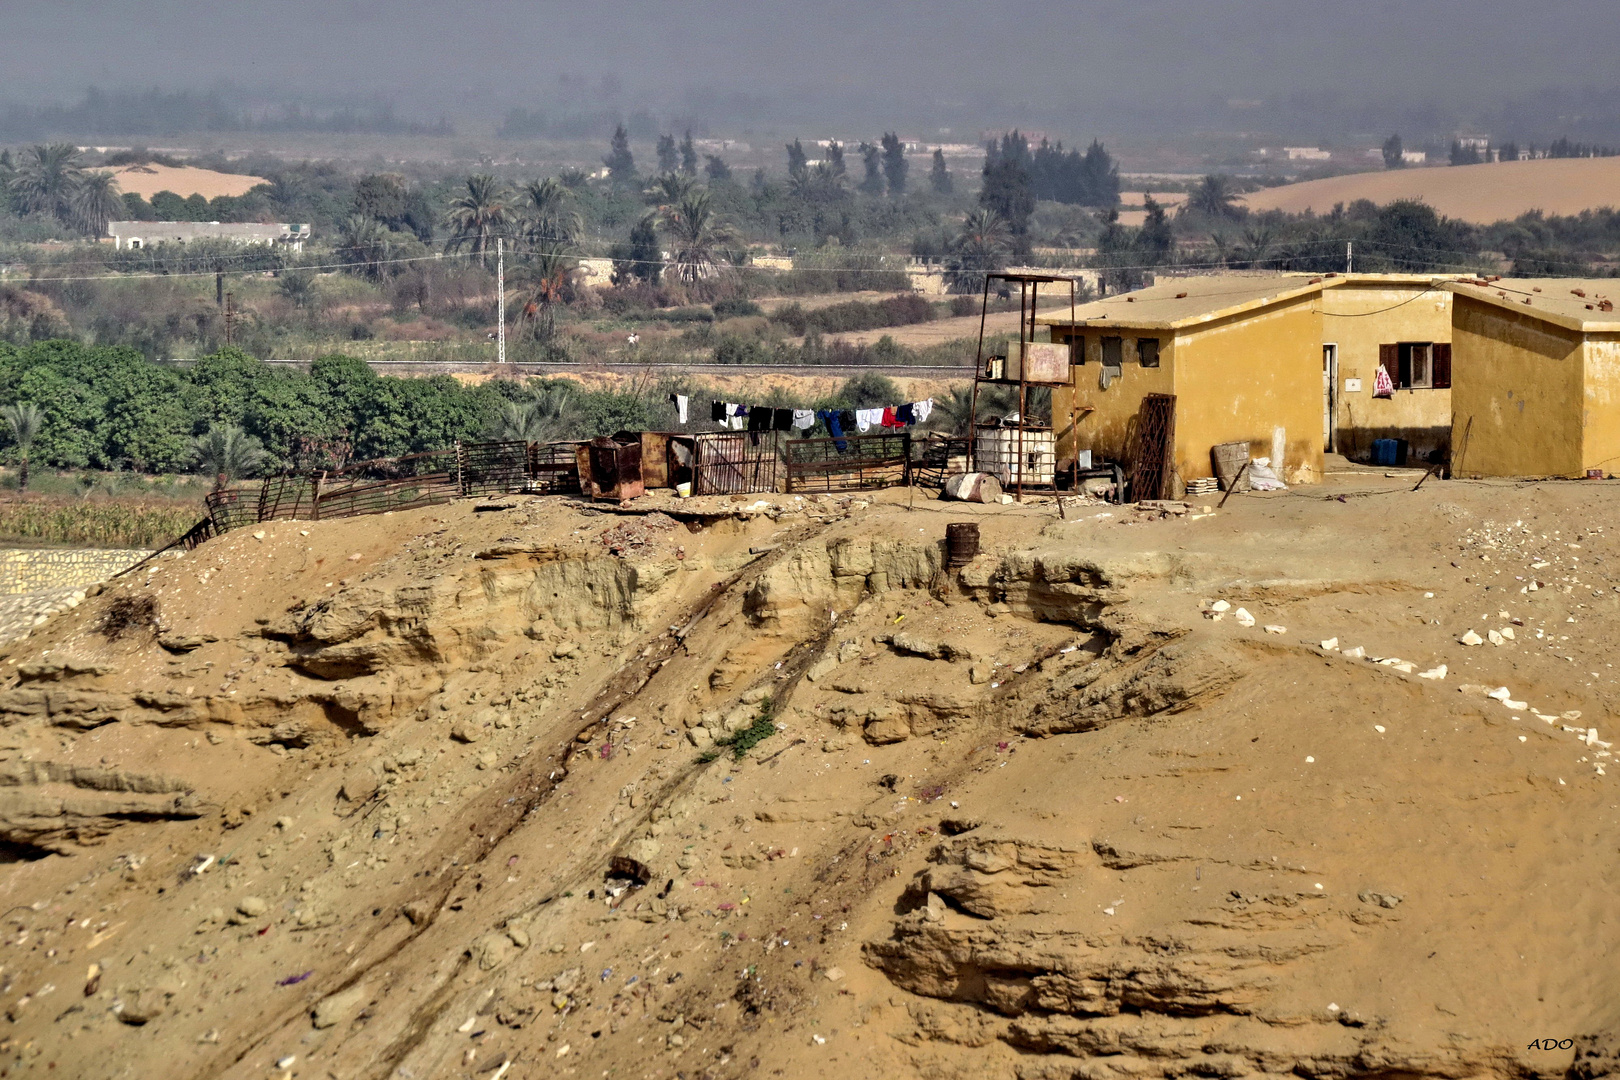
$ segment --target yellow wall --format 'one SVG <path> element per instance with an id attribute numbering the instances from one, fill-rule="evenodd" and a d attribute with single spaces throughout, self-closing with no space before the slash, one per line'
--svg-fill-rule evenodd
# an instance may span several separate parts
<path id="1" fill-rule="evenodd" d="M 1143 397 L 1150 393 L 1175 393 L 1172 380 L 1175 349 L 1172 330 L 1087 329 L 1083 332 L 1085 364 L 1071 365 L 1072 384 L 1054 387 L 1052 397 L 1053 425 L 1057 435 L 1057 460 L 1060 464 L 1073 461 L 1076 450 L 1091 450 L 1095 459 L 1126 461 L 1127 444 Z M 1102 350 L 1101 341 L 1104 336 L 1124 337 L 1122 375 L 1105 391 L 1100 389 Z M 1160 367 L 1141 368 L 1135 346 L 1137 337 L 1157 337 L 1160 342 Z M 1069 341 L 1073 335 L 1068 327 L 1053 327 L 1054 341 Z"/>
<path id="2" fill-rule="evenodd" d="M 1375 278 L 1351 278 L 1322 291 L 1322 341 L 1338 346 L 1337 451 L 1355 460 L 1370 459 L 1372 440 L 1382 438 L 1409 439 L 1414 462 L 1448 441 L 1451 423 L 1451 391 L 1444 389 L 1397 390 L 1391 399 L 1372 398 L 1380 345 L 1407 342 L 1451 342 L 1452 294 L 1425 281 L 1397 281 Z M 1350 394 L 1344 390 L 1345 379 L 1361 379 L 1361 391 Z M 1454 381 L 1457 357 L 1453 355 Z"/>
<path id="3" fill-rule="evenodd" d="M 1321 365 L 1321 317 L 1315 296 L 1308 295 L 1261 310 L 1182 330 L 1176 342 L 1176 467 L 1183 480 L 1212 475 L 1211 446 L 1230 441 L 1249 441 L 1251 456 L 1270 457 L 1275 426 L 1286 430 L 1285 460 L 1278 474 L 1289 483 L 1320 481 L 1323 463 L 1323 407 Z"/>
<path id="4" fill-rule="evenodd" d="M 1452 472 L 1462 476 L 1584 476 L 1582 426 L 1614 428 L 1616 421 L 1616 383 L 1610 363 L 1590 396 L 1583 383 L 1583 335 L 1462 295 L 1455 296 L 1453 313 Z M 1606 433 L 1593 443 L 1608 446 L 1615 436 Z"/>
<path id="5" fill-rule="evenodd" d="M 1075 449 L 1090 449 L 1096 457 L 1123 461 L 1142 398 L 1150 392 L 1177 395 L 1175 465 L 1182 481 L 1212 475 L 1211 446 L 1222 442 L 1247 441 L 1253 456 L 1270 456 L 1274 427 L 1286 429 L 1284 477 L 1296 483 L 1320 480 L 1322 467 L 1321 317 L 1315 306 L 1316 297 L 1308 295 L 1267 308 L 1176 331 L 1124 327 L 1083 327 L 1085 364 L 1072 367 L 1073 385 L 1056 388 L 1053 394 L 1054 423 L 1059 435 L 1058 462 L 1071 461 Z M 1125 338 L 1123 375 L 1106 390 L 1100 389 L 1101 340 L 1105 335 Z M 1137 337 L 1160 338 L 1160 367 L 1143 369 L 1133 348 Z M 1069 329 L 1055 326 L 1055 340 L 1069 340 Z M 1071 428 L 1071 410 L 1080 410 Z"/>
<path id="6" fill-rule="evenodd" d="M 1606 475 L 1620 472 L 1620 335 L 1586 335 L 1584 350 L 1584 389 L 1582 475 L 1585 469 L 1603 469 Z"/>

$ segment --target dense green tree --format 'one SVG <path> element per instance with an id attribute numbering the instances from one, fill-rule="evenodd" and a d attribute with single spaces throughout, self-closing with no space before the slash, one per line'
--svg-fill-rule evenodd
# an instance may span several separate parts
<path id="1" fill-rule="evenodd" d="M 658 284 L 663 268 L 662 253 L 657 230 L 658 214 L 652 211 L 643 216 L 630 231 L 627 241 L 614 245 L 610 251 L 613 269 L 614 284 L 625 284 L 637 281 L 653 285 Z"/>
<path id="2" fill-rule="evenodd" d="M 151 198 L 151 206 L 157 221 L 184 221 L 189 219 L 185 200 L 176 193 L 167 190 L 158 192 Z"/>
<path id="3" fill-rule="evenodd" d="M 896 133 L 889 132 L 881 137 L 882 166 L 889 196 L 895 198 L 903 196 L 906 190 L 909 165 L 905 156 L 905 145 Z"/>
<path id="4" fill-rule="evenodd" d="M 951 195 L 954 191 L 953 179 L 946 163 L 942 148 L 936 148 L 933 154 L 932 165 L 930 173 L 930 185 L 935 193 L 941 195 Z"/>
<path id="5" fill-rule="evenodd" d="M 679 151 L 673 134 L 666 133 L 659 137 L 656 146 L 656 152 L 658 163 L 658 171 L 662 173 L 676 172 L 679 168 L 680 160 Z"/>
<path id="6" fill-rule="evenodd" d="M 988 155 L 983 169 L 979 203 L 982 208 L 994 212 L 1005 224 L 1010 236 L 1014 259 L 1027 256 L 1029 223 L 1035 208 L 1036 200 L 1027 166 L 1021 156 L 1014 154 Z"/>
<path id="7" fill-rule="evenodd" d="M 156 215 L 150 203 L 137 192 L 127 192 L 122 195 L 123 209 L 120 220 L 151 221 L 156 220 Z"/>
<path id="8" fill-rule="evenodd" d="M 808 170 L 808 158 L 800 140 L 796 137 L 793 142 L 786 145 L 787 157 L 787 171 L 790 178 L 796 179 L 805 175 Z"/>
<path id="9" fill-rule="evenodd" d="M 698 170 L 698 153 L 690 129 L 687 129 L 679 145 L 680 161 L 680 170 L 684 175 L 695 176 Z"/>
<path id="10" fill-rule="evenodd" d="M 204 222 L 212 220 L 211 215 L 211 210 L 208 200 L 199 193 L 193 193 L 184 200 L 186 219 L 193 222 Z"/>
<path id="11" fill-rule="evenodd" d="M 730 181 L 732 177 L 731 169 L 723 159 L 716 155 L 706 155 L 704 173 L 711 183 L 722 181 Z"/>
<path id="12" fill-rule="evenodd" d="M 1137 234 L 1135 248 L 1140 257 L 1140 265 L 1158 267 L 1174 262 L 1175 246 L 1175 236 L 1163 206 L 1148 194 L 1144 196 L 1145 219 Z"/>
<path id="13" fill-rule="evenodd" d="M 616 127 L 610 142 L 610 150 L 608 155 L 602 159 L 609 172 L 609 178 L 614 184 L 625 185 L 633 184 L 637 175 L 633 155 L 629 145 L 629 136 L 623 124 Z"/>
<path id="14" fill-rule="evenodd" d="M 864 174 L 858 188 L 861 192 L 871 195 L 882 195 L 885 186 L 883 173 L 882 150 L 877 146 L 864 141 L 857 145 L 862 159 Z"/>
<path id="15" fill-rule="evenodd" d="M 520 236 L 528 246 L 569 245 L 575 244 L 583 230 L 583 223 L 573 192 L 555 178 L 548 177 L 528 183 L 522 190 L 518 214 Z"/>
<path id="16" fill-rule="evenodd" d="M 1381 151 L 1386 169 L 1397 169 L 1405 167 L 1404 150 L 1400 134 L 1393 134 L 1382 144 Z"/>

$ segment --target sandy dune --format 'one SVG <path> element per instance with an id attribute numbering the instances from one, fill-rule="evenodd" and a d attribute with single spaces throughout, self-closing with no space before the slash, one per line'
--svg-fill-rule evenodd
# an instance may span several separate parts
<path id="1" fill-rule="evenodd" d="M 198 194 L 210 199 L 220 196 L 236 197 L 245 194 L 254 187 L 269 182 L 262 177 L 224 173 L 193 167 L 174 167 L 156 164 L 147 164 L 118 169 L 116 174 L 121 190 L 127 193 L 136 193 L 148 199 L 160 191 L 170 191 L 183 197 Z"/>
<path id="2" fill-rule="evenodd" d="M 1550 215 L 1574 215 L 1582 211 L 1620 204 L 1620 158 L 1553 159 L 1467 166 L 1426 168 L 1355 174 L 1305 182 L 1256 192 L 1241 200 L 1252 210 L 1328 213 L 1335 204 L 1369 199 L 1381 205 L 1400 199 L 1418 198 L 1443 215 L 1478 224 L 1513 218 L 1538 209 Z"/>

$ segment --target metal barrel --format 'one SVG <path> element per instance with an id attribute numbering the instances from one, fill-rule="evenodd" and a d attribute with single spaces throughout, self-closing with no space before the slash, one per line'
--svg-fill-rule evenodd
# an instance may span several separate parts
<path id="1" fill-rule="evenodd" d="M 959 568 L 970 562 L 979 554 L 980 548 L 979 527 L 977 523 L 953 523 L 946 526 L 947 554 L 947 566 L 951 569 Z"/>

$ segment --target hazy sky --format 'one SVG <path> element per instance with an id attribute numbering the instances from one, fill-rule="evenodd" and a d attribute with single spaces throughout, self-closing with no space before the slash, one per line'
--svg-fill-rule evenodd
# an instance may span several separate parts
<path id="1" fill-rule="evenodd" d="M 918 126 L 1064 120 L 1077 129 L 1221 121 L 1231 100 L 1263 102 L 1267 110 L 1303 95 L 1323 109 L 1377 105 L 1381 111 L 1465 108 L 1547 90 L 1612 92 L 1620 83 L 1614 49 L 1616 0 L 1248 0 L 1046 1 L 741 0 L 520 2 L 516 0 L 140 0 L 6 0 L 0 13 L 0 102 L 75 98 L 87 85 L 205 89 L 226 82 L 246 90 L 318 101 L 339 95 L 384 96 L 415 116 L 499 115 L 513 105 L 556 107 L 565 77 L 583 102 L 726 115 L 725 126 L 895 117 Z M 621 88 L 616 98 L 601 91 L 604 76 Z"/>

